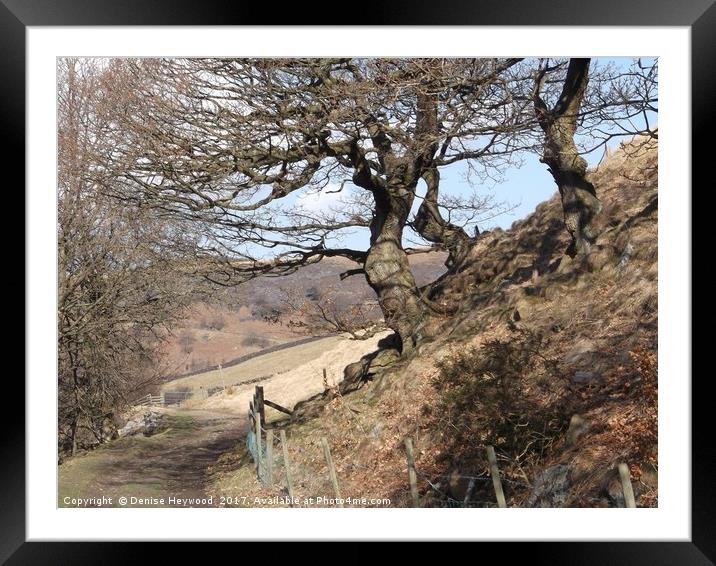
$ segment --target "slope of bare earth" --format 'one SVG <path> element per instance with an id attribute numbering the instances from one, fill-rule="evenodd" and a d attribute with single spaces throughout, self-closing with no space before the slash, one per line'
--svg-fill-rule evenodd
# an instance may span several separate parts
<path id="1" fill-rule="evenodd" d="M 657 145 L 645 149 L 634 142 L 612 153 L 591 176 L 603 204 L 599 238 L 587 262 L 572 262 L 563 256 L 567 243 L 558 195 L 540 205 L 532 215 L 506 231 L 496 230 L 482 236 L 467 267 L 459 274 L 434 285 L 431 298 L 456 314 L 432 319 L 427 327 L 433 338 L 419 347 L 415 355 L 380 373 L 356 391 L 343 397 L 330 390 L 292 422 L 280 423 L 285 430 L 295 493 L 299 498 L 333 495 L 320 438 L 328 439 L 343 497 L 371 500 L 388 497 L 394 507 L 411 504 L 403 440 L 413 437 L 421 503 L 428 506 L 495 506 L 485 447 L 495 446 L 508 506 L 624 506 L 615 466 L 622 462 L 629 466 L 638 506 L 658 505 L 657 400 Z M 227 495 L 270 497 L 287 493 L 280 449 L 272 485 L 259 484 L 245 449 L 224 456 L 212 492 Z"/>

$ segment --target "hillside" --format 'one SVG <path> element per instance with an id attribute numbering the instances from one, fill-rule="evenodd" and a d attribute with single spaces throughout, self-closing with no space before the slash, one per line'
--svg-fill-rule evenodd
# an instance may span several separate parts
<path id="1" fill-rule="evenodd" d="M 200 390 L 219 387 L 240 386 L 245 383 L 262 383 L 272 376 L 280 376 L 308 364 L 314 364 L 326 354 L 337 350 L 342 353 L 358 348 L 358 353 L 344 361 L 345 364 L 355 361 L 362 355 L 376 347 L 377 339 L 362 341 L 349 341 L 347 337 L 338 335 L 326 337 L 305 343 L 299 343 L 285 349 L 260 354 L 253 358 L 233 366 L 226 367 L 176 379 L 163 384 L 162 390 L 167 391 L 176 390 L 191 391 L 195 397 L 202 397 Z M 237 411 L 243 411 L 249 402 L 245 402 L 234 408 Z M 315 374 L 320 376 L 322 365 L 315 368 Z M 336 373 L 340 373 L 337 367 Z M 296 401 L 301 400 L 300 396 Z"/>
<path id="2" fill-rule="evenodd" d="M 283 277 L 261 278 L 218 292 L 210 300 L 195 303 L 178 327 L 174 328 L 165 348 L 167 375 L 178 376 L 205 370 L 220 364 L 226 364 L 237 358 L 269 347 L 294 341 L 311 334 L 311 327 L 290 326 L 290 322 L 308 321 L 302 313 L 290 312 L 286 304 L 287 297 L 312 298 L 315 294 L 330 292 L 331 299 L 340 309 L 347 310 L 352 306 L 375 300 L 375 295 L 361 275 L 340 280 L 340 273 L 357 266 L 352 261 L 336 257 L 326 259 Z M 445 272 L 445 255 L 441 253 L 411 255 L 410 262 L 419 285 L 427 285 Z M 379 317 L 378 309 L 373 309 L 372 316 Z M 332 329 L 323 329 L 319 334 L 327 333 Z"/>
<path id="3" fill-rule="evenodd" d="M 541 204 L 532 215 L 507 229 L 484 233 L 460 272 L 446 276 L 425 289 L 447 315 L 433 315 L 425 326 L 426 338 L 411 357 L 375 371 L 354 392 L 342 394 L 332 385 L 308 402 L 299 405 L 292 421 L 279 423 L 287 435 L 295 492 L 298 497 L 332 494 L 320 438 L 328 439 L 343 497 L 389 498 L 393 507 L 410 505 L 403 440 L 408 436 L 414 439 L 419 493 L 424 506 L 495 506 L 484 447 L 495 446 L 508 506 L 624 506 L 615 466 L 622 461 L 629 465 L 638 506 L 658 505 L 657 400 L 657 147 L 640 152 L 633 143 L 612 152 L 590 176 L 603 204 L 599 237 L 587 262 L 574 263 L 563 255 L 567 242 L 558 195 Z M 245 448 L 224 455 L 216 471 L 213 490 L 227 496 L 273 496 L 285 494 L 280 470 L 273 486 L 260 486 Z"/>

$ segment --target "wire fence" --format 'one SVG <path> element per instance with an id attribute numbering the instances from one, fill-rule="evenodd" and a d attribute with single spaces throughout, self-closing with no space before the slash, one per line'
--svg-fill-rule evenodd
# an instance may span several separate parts
<path id="1" fill-rule="evenodd" d="M 340 471 L 358 471 L 379 474 L 380 468 L 351 462 L 346 470 L 337 469 L 332 461 L 331 448 L 324 437 L 309 442 L 291 443 L 284 430 L 260 427 L 262 441 L 258 442 L 255 429 L 247 432 L 246 445 L 256 468 L 257 477 L 264 488 L 274 490 L 297 501 L 296 506 L 306 501 L 326 502 L 336 501 L 330 506 L 341 506 L 339 500 L 350 500 L 344 492 Z M 496 500 L 476 497 L 478 493 L 485 494 L 484 485 L 492 485 L 492 477 L 486 476 L 448 474 L 442 475 L 428 474 L 416 469 L 416 477 L 421 487 L 417 507 L 476 508 L 498 506 Z M 467 496 L 459 500 L 450 494 L 449 483 L 458 480 L 466 481 L 469 485 Z M 409 506 L 409 499 L 402 503 Z"/>
<path id="2" fill-rule="evenodd" d="M 433 496 L 429 499 L 424 494 L 423 499 L 428 499 L 431 507 L 467 508 L 498 507 L 496 499 L 475 499 L 475 493 L 484 493 L 493 483 L 491 476 L 480 476 L 452 473 L 454 474 L 437 474 L 429 475 L 416 469 L 417 475 L 428 488 L 428 494 Z M 467 484 L 463 498 L 457 499 L 451 495 L 449 487 L 451 483 Z"/>
<path id="3" fill-rule="evenodd" d="M 260 377 L 245 381 L 235 383 L 228 385 L 220 385 L 205 387 L 200 387 L 197 389 L 169 389 L 164 391 L 157 395 L 148 394 L 130 403 L 134 406 L 163 406 L 165 407 L 174 405 L 178 406 L 191 399 L 206 399 L 234 387 L 240 387 L 267 380 L 272 376 L 260 376 Z"/>
<path id="4" fill-rule="evenodd" d="M 341 483 L 341 473 L 357 469 L 378 474 L 383 473 L 380 469 L 355 462 L 345 463 L 346 469 L 335 467 L 330 444 L 324 436 L 293 443 L 289 438 L 286 429 L 269 426 L 265 422 L 264 403 L 275 408 L 277 405 L 263 399 L 263 389 L 258 387 L 249 408 L 251 428 L 247 435 L 246 444 L 256 467 L 257 478 L 265 489 L 276 490 L 290 498 L 291 506 L 302 506 L 301 502 L 312 501 L 325 506 L 354 506 L 350 497 L 344 497 L 344 487 Z M 503 484 L 515 489 L 531 487 L 528 481 L 507 478 L 500 472 L 494 448 L 485 446 L 489 470 L 485 473 L 428 473 L 415 466 L 413 439 L 407 436 L 404 440 L 404 454 L 406 461 L 407 475 L 400 483 L 409 490 L 410 498 L 396 503 L 400 506 L 449 508 L 506 508 L 507 504 Z M 618 468 L 626 507 L 636 507 L 627 464 L 619 464 Z M 356 506 L 374 506 L 375 502 L 365 504 L 362 498 Z M 282 411 L 291 412 L 279 406 Z"/>
<path id="5" fill-rule="evenodd" d="M 261 440 L 254 430 L 248 432 L 246 440 L 247 447 L 256 468 L 257 477 L 264 488 L 275 490 L 289 498 L 301 501 L 313 501 L 319 505 L 323 502 L 328 504 L 331 500 L 342 499 L 337 473 L 334 466 L 327 464 L 324 445 L 320 442 L 293 444 L 289 441 L 285 430 L 260 427 Z"/>

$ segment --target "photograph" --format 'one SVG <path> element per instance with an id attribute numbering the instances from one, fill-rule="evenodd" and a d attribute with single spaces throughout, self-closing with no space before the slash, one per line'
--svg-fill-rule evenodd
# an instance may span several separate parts
<path id="1" fill-rule="evenodd" d="M 714 565 L 714 463 L 707 376 L 693 370 L 693 205 L 693 190 L 711 160 L 715 0 L 605 0 L 599 5 L 491 0 L 445 4 L 366 3 L 351 23 L 340 22 L 333 5 L 285 6 L 155 1 L 0 0 L 0 72 L 8 198 L 24 186 L 25 261 L 25 379 L 5 378 L 8 407 L 24 403 L 24 413 L 5 420 L 0 498 L 0 565 L 138 564 L 187 559 L 188 543 L 219 543 L 246 556 L 246 542 L 476 542 L 536 565 Z"/>
<path id="2" fill-rule="evenodd" d="M 659 59 L 646 45 L 643 54 L 626 56 L 430 57 L 60 56 L 56 58 L 56 448 L 58 508 L 659 508 L 659 91 Z"/>

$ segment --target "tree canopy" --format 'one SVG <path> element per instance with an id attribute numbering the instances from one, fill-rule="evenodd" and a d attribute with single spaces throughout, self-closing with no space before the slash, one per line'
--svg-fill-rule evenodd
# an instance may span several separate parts
<path id="1" fill-rule="evenodd" d="M 106 145 L 96 159 L 92 175 L 108 194 L 141 209 L 152 209 L 158 216 L 192 222 L 201 233 L 199 257 L 212 267 L 205 274 L 214 282 L 228 284 L 261 274 L 281 274 L 325 257 L 342 256 L 355 261 L 376 293 L 386 321 L 397 333 L 399 350 L 409 351 L 419 339 L 421 321 L 430 305 L 416 285 L 408 263 L 404 232 L 411 229 L 430 246 L 448 251 L 447 267 L 456 271 L 476 240 L 455 219 L 487 204 L 472 194 L 447 200 L 440 194 L 440 171 L 464 162 L 480 179 L 519 163 L 526 151 L 538 153 L 551 170 L 563 199 L 566 226 L 574 240 L 573 250 L 588 254 L 591 218 L 599 212 L 595 188 L 586 185 L 583 153 L 597 150 L 616 136 L 644 133 L 656 138 L 658 130 L 649 123 L 657 109 L 657 62 L 636 60 L 630 65 L 610 65 L 584 59 L 414 58 L 236 59 L 182 59 L 112 60 L 103 74 L 103 107 L 107 121 Z M 296 205 L 296 193 L 320 190 L 330 185 L 354 195 L 341 209 L 313 211 Z M 332 235 L 348 229 L 370 230 L 368 250 L 352 249 L 334 245 Z M 410 215 L 418 198 L 417 213 Z"/>

